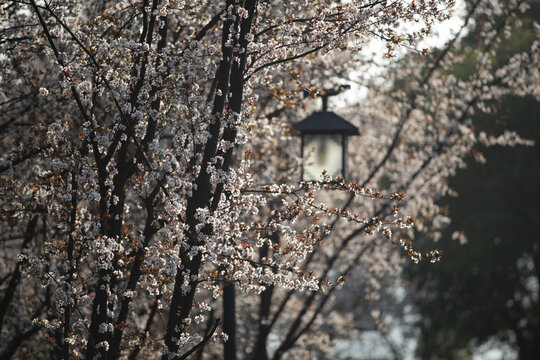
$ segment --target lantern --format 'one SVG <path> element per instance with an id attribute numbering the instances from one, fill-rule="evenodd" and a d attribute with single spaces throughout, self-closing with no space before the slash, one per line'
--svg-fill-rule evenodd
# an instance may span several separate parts
<path id="1" fill-rule="evenodd" d="M 302 181 L 318 181 L 324 169 L 333 178 L 340 176 L 345 178 L 346 172 L 345 166 L 346 162 L 346 153 L 347 137 L 353 135 L 359 135 L 358 128 L 335 113 L 326 110 L 326 98 L 323 96 L 323 111 L 319 112 L 315 112 L 302 121 L 293 125 L 293 128 L 301 133 L 302 143 L 302 156 L 303 160 L 302 175 Z"/>

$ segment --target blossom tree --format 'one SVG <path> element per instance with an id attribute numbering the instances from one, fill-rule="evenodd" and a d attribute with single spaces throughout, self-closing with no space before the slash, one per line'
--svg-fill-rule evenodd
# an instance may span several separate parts
<path id="1" fill-rule="evenodd" d="M 500 45 L 501 36 L 510 32 L 514 25 L 519 26 L 518 17 L 528 7 L 523 3 L 499 3 L 474 1 L 464 14 L 462 27 L 444 46 L 428 57 L 410 56 L 393 63 L 384 76 L 362 80 L 371 90 L 361 104 L 353 107 L 347 118 L 356 118 L 363 135 L 357 139 L 350 139 L 353 145 L 349 160 L 353 165 L 349 175 L 364 187 L 368 186 L 405 192 L 409 196 L 399 204 L 401 210 L 416 215 L 416 230 L 425 233 L 437 241 L 440 230 L 450 220 L 435 201 L 442 195 L 453 192 L 447 186 L 445 179 L 464 164 L 463 159 L 469 155 L 475 143 L 512 145 L 519 143 L 527 145 L 532 143 L 511 132 L 506 132 L 497 137 L 488 137 L 485 133 L 476 131 L 472 121 L 474 113 L 483 112 L 489 113 L 508 95 L 531 95 L 538 100 L 538 41 L 527 52 L 518 54 L 504 64 L 495 64 L 491 55 Z M 353 328 L 350 313 L 373 313 L 373 323 L 382 328 L 378 296 L 381 282 L 397 276 L 400 260 L 393 249 L 364 236 L 372 230 L 365 223 L 357 226 L 344 222 L 332 224 L 334 231 L 320 247 L 316 246 L 304 264 L 306 270 L 321 274 L 321 285 L 327 277 L 333 279 L 323 291 L 298 294 L 294 290 L 284 291 L 268 287 L 261 293 L 258 308 L 253 300 L 246 300 L 243 324 L 254 322 L 257 326 L 246 325 L 245 335 L 252 335 L 256 338 L 245 343 L 245 353 L 255 359 L 269 357 L 266 342 L 272 335 L 271 358 L 280 359 L 285 351 L 297 351 L 296 357 L 307 350 L 307 358 L 315 352 L 328 350 L 329 334 L 350 334 Z M 446 71 L 460 66 L 464 59 L 456 49 L 460 37 L 474 25 L 480 33 L 468 55 L 478 57 L 479 61 L 468 78 L 457 78 Z M 357 213 L 379 214 L 395 204 L 378 201 L 374 202 L 356 201 L 354 197 L 340 199 L 333 195 L 326 202 Z M 338 61 L 333 58 L 326 62 L 338 67 L 332 77 L 337 78 L 343 73 L 339 65 L 358 71 L 354 64 L 362 64 L 362 59 L 356 58 L 345 64 L 341 53 Z M 426 255 L 407 249 L 415 233 L 408 231 L 401 242 L 415 262 Z M 339 290 L 339 299 L 333 298 L 340 283 L 346 278 L 356 284 L 355 291 Z M 313 70 L 304 65 L 301 77 L 315 78 L 321 69 L 313 62 Z M 474 157 L 481 161 L 482 155 L 475 152 Z"/>
<path id="2" fill-rule="evenodd" d="M 388 58 L 404 44 L 414 47 L 438 22 L 447 18 L 454 1 L 254 1 L 201 2 L 153 0 L 109 2 L 38 1 L 2 1 L 0 9 L 2 148 L 0 165 L 2 249 L 1 259 L 0 350 L 3 358 L 28 356 L 48 358 L 149 358 L 180 359 L 217 351 L 210 340 L 228 339 L 220 329 L 218 302 L 224 283 L 234 283 L 246 296 L 238 300 L 245 332 L 239 347 L 252 358 L 268 357 L 268 337 L 273 331 L 279 343 L 272 356 L 277 359 L 294 350 L 299 356 L 328 343 L 319 337 L 347 316 L 330 310 L 334 291 L 348 276 L 365 282 L 370 297 L 376 297 L 380 278 L 399 269 L 401 248 L 415 261 L 440 258 L 437 250 L 424 254 L 412 249 L 412 242 L 391 235 L 400 231 L 412 237 L 413 214 L 420 220 L 420 231 L 438 227 L 443 219 L 432 200 L 447 190 L 442 179 L 455 169 L 477 138 L 468 120 L 470 112 L 502 93 L 519 91 L 537 96 L 538 46 L 508 62 L 493 79 L 488 77 L 489 57 L 480 62 L 473 78 L 464 82 L 445 75 L 444 68 L 455 63 L 451 43 L 423 68 L 417 59 L 394 65 L 386 83 L 371 81 L 374 91 L 357 122 L 364 132 L 350 155 L 355 170 L 347 181 L 321 174 L 321 182 L 301 183 L 297 180 L 302 159 L 292 149 L 299 146 L 291 133 L 289 117 L 303 94 L 317 94 L 314 81 L 329 85 L 367 60 L 358 56 L 366 42 L 376 37 L 386 43 Z M 470 12 L 490 10 L 513 16 L 519 4 L 495 6 L 479 0 Z M 506 25 L 487 23 L 483 40 L 487 46 Z M 320 314 L 335 313 L 335 318 L 323 325 Z M 396 85 L 406 76 L 413 80 L 401 90 Z M 360 263 L 365 270 L 360 277 L 354 274 Z M 275 324 L 291 325 L 282 333 Z"/>

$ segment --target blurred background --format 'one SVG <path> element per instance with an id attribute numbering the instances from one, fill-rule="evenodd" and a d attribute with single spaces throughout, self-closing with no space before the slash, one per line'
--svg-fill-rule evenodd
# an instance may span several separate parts
<path id="1" fill-rule="evenodd" d="M 500 133 L 503 126 L 536 143 L 532 146 L 477 146 L 467 161 L 467 166 L 450 179 L 449 185 L 455 192 L 454 196 L 444 198 L 440 203 L 445 207 L 452 222 L 443 234 L 439 245 L 445 255 L 444 261 L 434 264 L 423 264 L 409 267 L 408 277 L 411 284 L 408 290 L 418 313 L 415 323 L 418 330 L 416 356 L 427 359 L 440 358 L 466 359 L 472 357 L 502 359 L 512 358 L 527 359 L 540 359 L 540 314 L 539 291 L 540 261 L 540 165 L 540 103 L 530 98 L 507 98 L 490 116 L 478 115 L 474 124 L 489 135 Z M 519 52 L 534 39 L 533 26 L 540 18 L 540 6 L 538 1 L 532 1 L 530 9 L 521 20 L 522 27 L 503 40 L 503 46 L 495 55 L 495 62 L 502 62 L 511 55 Z M 469 69 L 465 66 L 455 70 L 456 76 L 466 76 Z M 463 41 L 464 45 L 475 37 L 472 31 Z"/>
<path id="2" fill-rule="evenodd" d="M 436 245 L 444 252 L 443 260 L 434 264 L 426 262 L 407 265 L 403 287 L 388 288 L 386 301 L 381 306 L 381 322 L 372 329 L 367 328 L 358 341 L 337 344 L 340 356 L 360 359 L 540 359 L 540 241 L 540 103 L 532 98 L 517 98 L 511 97 L 495 105 L 491 114 L 474 115 L 475 128 L 489 136 L 496 136 L 506 128 L 535 143 L 529 145 L 501 146 L 496 144 L 489 146 L 477 145 L 469 155 L 465 167 L 449 180 L 449 186 L 453 191 L 439 202 L 451 219 L 451 224 L 445 229 Z M 535 38 L 534 30 L 540 20 L 540 1 L 528 1 L 529 8 L 518 21 L 521 26 L 500 40 L 503 44 L 496 53 L 492 54 L 495 65 L 528 48 Z M 460 45 L 465 60 L 461 66 L 451 70 L 455 76 L 466 79 L 473 70 L 476 59 L 466 53 L 466 48 L 474 42 L 477 27 L 471 27 L 470 31 L 462 40 Z M 482 22 L 482 17 L 475 19 L 477 25 Z M 433 239 L 424 239 L 426 245 Z"/>

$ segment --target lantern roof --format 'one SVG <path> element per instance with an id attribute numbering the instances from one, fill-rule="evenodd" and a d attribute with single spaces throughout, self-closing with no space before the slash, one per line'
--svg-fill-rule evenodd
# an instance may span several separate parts
<path id="1" fill-rule="evenodd" d="M 293 125 L 294 129 L 303 133 L 307 133 L 332 134 L 359 135 L 359 131 L 357 127 L 333 112 L 322 111 L 320 112 L 315 112 L 307 117 L 307 118 Z"/>

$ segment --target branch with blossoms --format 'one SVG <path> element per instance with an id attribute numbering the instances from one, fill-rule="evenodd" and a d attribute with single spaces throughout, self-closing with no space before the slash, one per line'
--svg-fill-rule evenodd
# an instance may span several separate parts
<path id="1" fill-rule="evenodd" d="M 439 260 L 442 252 L 438 250 L 434 250 L 430 251 L 424 255 L 412 248 L 412 243 L 409 241 L 400 239 L 397 243 L 411 258 L 415 262 L 420 261 L 424 259 L 428 259 L 433 262 Z M 410 186 L 415 179 L 425 170 L 432 161 L 434 157 L 429 157 L 420 167 L 417 171 L 414 172 L 410 178 L 406 181 L 402 187 L 403 191 Z M 279 307 L 280 311 L 276 312 L 277 316 L 283 311 L 286 303 L 291 297 L 292 292 L 289 292 Z M 467 106 L 467 108 L 473 106 L 480 99 L 476 97 L 471 100 Z M 284 343 L 286 348 L 291 348 L 291 344 Z M 390 147 L 390 154 L 395 147 Z M 467 111 L 463 111 L 463 116 L 469 112 Z M 275 317 L 271 324 L 275 323 L 276 319 Z M 437 153 L 441 152 L 442 148 L 440 148 Z M 449 140 L 445 144 L 450 145 Z"/>
<path id="2" fill-rule="evenodd" d="M 460 153 L 470 144 L 468 118 L 450 124 L 443 115 L 421 141 L 411 135 L 425 125 L 417 114 L 441 115 L 445 104 L 464 111 L 453 121 L 489 100 L 482 86 L 508 93 L 536 63 L 519 57 L 495 77 L 503 80 L 492 84 L 485 74 L 489 59 L 483 59 L 476 72 L 485 72 L 466 84 L 441 79 L 441 71 L 448 68 L 458 34 L 433 64 L 413 65 L 406 91 L 388 93 L 374 120 L 378 132 L 376 144 L 362 143 L 352 163 L 374 158 L 367 166 L 354 166 L 354 175 L 365 180 L 351 183 L 323 176 L 322 181 L 288 186 L 300 162 L 290 153 L 284 163 L 275 162 L 284 175 L 278 178 L 269 158 L 291 150 L 287 116 L 303 101 L 302 92 L 336 74 L 349 74 L 352 68 L 342 55 L 347 48 L 357 54 L 374 33 L 385 37 L 391 48 L 425 37 L 433 22 L 446 18 L 449 1 L 437 2 L 367 1 L 329 6 L 326 1 L 296 2 L 223 1 L 210 3 L 145 0 L 126 3 L 10 1 L 0 6 L 0 76 L 6 85 L 1 90 L 0 108 L 7 119 L 0 124 L 2 132 L 0 175 L 0 217 L 3 234 L 0 283 L 3 300 L 10 304 L 2 310 L 2 355 L 77 358 L 108 357 L 179 358 L 217 351 L 208 339 L 218 339 L 212 306 L 199 306 L 205 300 L 221 296 L 223 282 L 233 282 L 246 295 L 239 299 L 248 335 L 243 342 L 260 359 L 268 355 L 268 334 L 288 337 L 279 341 L 275 358 L 289 356 L 318 325 L 322 314 L 331 314 L 330 293 L 357 269 L 377 283 L 381 267 L 401 264 L 392 254 L 404 254 L 414 261 L 438 259 L 440 251 L 422 253 L 411 245 L 413 218 L 398 214 L 415 214 L 415 227 L 436 212 L 424 197 L 438 197 L 428 189 L 444 182 L 433 173 L 452 170 L 452 153 Z M 35 216 L 39 218 L 17 280 L 16 272 L 27 226 Z M 252 148 L 257 165 L 249 168 L 239 152 L 240 148 Z M 386 122 L 384 109 L 391 106 L 401 107 L 399 120 Z M 419 21 L 426 30 L 408 30 L 400 24 Z M 441 100 L 434 105 L 426 100 L 431 92 Z M 12 281 L 18 283 L 12 296 L 5 293 Z M 464 91 L 463 103 L 456 100 L 457 92 Z M 256 186 L 259 175 L 262 183 L 279 185 Z M 380 179 L 388 174 L 388 187 Z M 412 153 L 414 140 L 421 145 Z M 272 152 L 275 141 L 280 151 Z"/>

